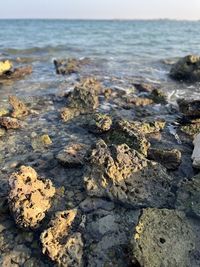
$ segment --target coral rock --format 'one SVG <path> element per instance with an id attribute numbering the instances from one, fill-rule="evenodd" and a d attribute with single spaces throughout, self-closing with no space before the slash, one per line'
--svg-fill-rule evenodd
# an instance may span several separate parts
<path id="1" fill-rule="evenodd" d="M 21 121 L 18 120 L 14 118 L 6 117 L 0 117 L 0 125 L 8 130 L 9 129 L 17 129 L 22 127 L 22 125 Z"/>
<path id="2" fill-rule="evenodd" d="M 9 96 L 9 102 L 13 109 L 11 116 L 16 118 L 25 116 L 29 114 L 29 111 L 25 104 L 21 101 L 15 96 Z"/>
<path id="3" fill-rule="evenodd" d="M 80 115 L 80 113 L 81 113 L 79 109 L 75 108 L 63 108 L 61 111 L 60 115 L 62 120 L 66 122 Z"/>
<path id="4" fill-rule="evenodd" d="M 9 206 L 12 213 L 16 222 L 20 227 L 27 228 L 37 228 L 45 216 L 45 214 L 51 206 L 50 202 L 55 193 L 55 189 L 52 184 L 51 180 L 44 180 L 38 176 L 35 170 L 30 167 L 22 166 L 19 172 L 12 174 L 9 180 L 10 187 L 9 200 Z"/>
<path id="5" fill-rule="evenodd" d="M 55 219 L 50 222 L 50 227 L 41 234 L 41 240 L 43 248 L 43 253 L 47 255 L 60 266 L 65 267 L 79 267 L 83 266 L 82 260 L 83 252 L 83 243 L 81 234 L 78 230 L 76 225 L 77 213 L 77 209 L 72 209 L 74 210 L 69 210 L 61 212 L 56 213 Z"/>
<path id="6" fill-rule="evenodd" d="M 188 261 L 190 252 L 194 247 L 195 240 L 194 235 L 190 226 L 186 218 L 183 213 L 174 210 L 162 209 L 144 209 L 142 215 L 139 220 L 134 236 L 131 243 L 132 247 L 133 262 L 138 266 L 152 267 L 156 267 L 160 266 L 167 267 L 171 266 L 176 267 L 184 267 L 191 266 Z"/>
<path id="7" fill-rule="evenodd" d="M 172 199 L 172 193 L 170 192 L 172 179 L 171 177 L 167 175 L 165 168 L 155 162 L 145 159 L 143 155 L 140 154 L 136 151 L 131 149 L 125 144 L 117 146 L 113 145 L 108 147 L 103 140 L 100 140 L 92 151 L 86 171 L 84 179 L 87 192 L 90 196 L 107 197 L 114 201 L 136 208 L 137 207 L 144 207 L 148 206 L 153 207 L 164 207 L 170 203 Z"/>
<path id="8" fill-rule="evenodd" d="M 109 131 L 112 125 L 112 118 L 108 115 L 99 113 L 95 113 L 90 119 L 88 127 L 89 127 L 89 131 L 93 133 L 101 133 Z"/>
<path id="9" fill-rule="evenodd" d="M 175 79 L 181 81 L 200 81 L 200 56 L 193 55 L 189 55 L 185 57 L 178 60 L 178 62 L 173 65 L 170 72 L 170 76 Z"/>
<path id="10" fill-rule="evenodd" d="M 77 166 L 82 165 L 84 164 L 85 158 L 87 151 L 88 147 L 86 145 L 79 143 L 74 143 L 67 145 L 64 149 L 60 151 L 56 158 L 57 158 L 60 163 L 65 166 L 69 167 L 73 167 Z"/>

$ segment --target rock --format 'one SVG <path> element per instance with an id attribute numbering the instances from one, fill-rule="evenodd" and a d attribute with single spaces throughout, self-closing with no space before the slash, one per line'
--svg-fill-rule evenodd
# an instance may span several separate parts
<path id="1" fill-rule="evenodd" d="M 135 233 L 132 239 L 131 244 L 133 259 L 134 266 L 156 267 L 160 266 L 165 267 L 173 266 L 174 267 L 185 267 L 190 266 L 189 261 L 189 253 L 194 247 L 195 240 L 194 235 L 190 226 L 186 218 L 183 213 L 174 210 L 162 209 L 152 209 L 144 209 L 138 223 L 136 227 Z"/>
<path id="2" fill-rule="evenodd" d="M 170 76 L 174 79 L 178 80 L 179 81 L 189 81 L 193 82 L 200 81 L 200 56 L 193 55 L 189 55 L 182 58 L 176 63 L 173 65 L 170 71 Z"/>
<path id="3" fill-rule="evenodd" d="M 55 193 L 55 189 L 52 184 L 51 180 L 45 180 L 38 176 L 35 170 L 30 167 L 22 166 L 18 172 L 12 174 L 9 180 L 10 188 L 9 196 L 8 198 L 10 210 L 14 217 L 15 221 L 17 225 L 23 228 L 29 228 L 33 229 L 39 227 L 40 222 L 44 219 L 46 213 L 51 205 L 51 199 Z"/>
<path id="4" fill-rule="evenodd" d="M 48 148 L 52 143 L 52 141 L 50 137 L 48 136 L 50 135 L 45 134 L 43 135 L 34 137 L 32 140 L 32 148 L 35 150 L 40 150 L 44 148 Z"/>
<path id="5" fill-rule="evenodd" d="M 65 75 L 68 74 L 78 73 L 80 69 L 80 65 L 79 60 L 78 60 L 74 58 L 70 58 L 66 60 L 54 60 L 54 65 L 56 69 L 56 73 L 59 74 Z"/>
<path id="6" fill-rule="evenodd" d="M 80 115 L 81 112 L 80 111 L 78 108 L 63 108 L 61 111 L 60 115 L 62 120 L 66 122 Z"/>
<path id="7" fill-rule="evenodd" d="M 0 117 L 3 116 L 8 115 L 9 114 L 9 110 L 4 108 L 0 108 Z"/>
<path id="8" fill-rule="evenodd" d="M 20 120 L 19 122 L 19 120 L 15 118 L 5 117 L 0 117 L 0 125 L 5 128 L 7 129 L 5 130 L 12 129 L 17 129 L 22 127 L 22 124 Z"/>
<path id="9" fill-rule="evenodd" d="M 4 136 L 6 132 L 4 128 L 0 128 L 0 137 Z"/>
<path id="10" fill-rule="evenodd" d="M 190 180 L 187 180 L 182 182 L 179 187 L 177 193 L 176 208 L 182 211 L 191 216 L 195 216 L 199 218 L 200 218 L 200 176 L 199 174 L 195 176 Z"/>
<path id="11" fill-rule="evenodd" d="M 170 170 L 174 170 L 178 168 L 181 163 L 181 153 L 180 151 L 176 149 L 168 150 L 161 148 L 162 149 L 150 148 L 148 151 L 148 158 L 157 162 L 161 163 L 166 169 Z"/>
<path id="12" fill-rule="evenodd" d="M 147 140 L 144 135 L 144 133 L 140 132 L 136 128 L 132 127 L 130 123 L 129 122 L 124 120 L 119 120 L 121 121 L 117 121 L 112 129 L 108 134 L 108 139 L 109 143 L 114 144 L 126 144 L 132 148 L 145 155 L 147 155 L 147 152 L 150 146 L 150 144 Z"/>
<path id="13" fill-rule="evenodd" d="M 8 60 L 4 61 L 0 61 L 0 75 L 4 74 L 5 73 L 11 69 L 12 67 L 12 63 Z"/>
<path id="14" fill-rule="evenodd" d="M 185 133 L 191 136 L 194 136 L 198 134 L 199 132 L 200 134 L 200 119 L 193 119 L 195 120 L 191 120 L 183 125 L 180 126 L 180 130 Z"/>
<path id="15" fill-rule="evenodd" d="M 128 97 L 127 99 L 127 103 L 130 104 L 134 104 L 136 106 L 144 106 L 151 105 L 155 102 L 151 99 L 146 97 L 147 98 L 143 97 L 131 97 L 133 98 Z"/>
<path id="16" fill-rule="evenodd" d="M 89 131 L 95 134 L 98 134 L 103 133 L 109 131 L 112 125 L 112 119 L 109 115 L 100 113 L 95 113 L 89 120 L 88 125 Z"/>
<path id="17" fill-rule="evenodd" d="M 193 166 L 196 168 L 200 168 L 200 134 L 199 134 L 194 138 L 193 145 L 194 143 L 194 148 L 191 158 L 193 161 Z"/>
<path id="18" fill-rule="evenodd" d="M 139 92 L 144 92 L 149 93 L 153 91 L 157 85 L 148 83 L 133 83 L 133 84 Z"/>
<path id="19" fill-rule="evenodd" d="M 158 89 L 155 89 L 151 92 L 150 97 L 154 102 L 155 103 L 159 104 L 163 104 L 163 105 L 167 104 L 167 96 L 162 90 Z"/>
<path id="20" fill-rule="evenodd" d="M 77 213 L 78 213 L 77 209 L 67 210 L 68 211 L 57 212 L 54 219 L 50 222 L 50 225 L 48 229 L 44 231 L 41 235 L 41 240 L 43 249 L 43 253 L 47 255 L 60 266 L 71 267 L 79 267 L 83 266 L 83 245 L 82 236 L 78 228 L 80 224 L 77 225 L 77 217 L 78 219 Z"/>
<path id="21" fill-rule="evenodd" d="M 108 211 L 110 211 L 114 209 L 114 203 L 110 201 L 98 198 L 95 198 L 87 197 L 85 200 L 80 203 L 80 209 L 85 213 L 87 213 L 98 210 L 98 209 L 102 209 Z"/>
<path id="22" fill-rule="evenodd" d="M 101 85 L 101 84 L 96 78 L 92 77 L 89 77 L 81 79 L 80 83 L 82 87 L 87 88 L 88 90 L 92 89 L 90 90 L 96 90 L 94 91 L 99 92 L 104 91 Z"/>
<path id="23" fill-rule="evenodd" d="M 61 164 L 67 167 L 75 167 L 83 165 L 85 161 L 85 157 L 88 150 L 88 146 L 84 144 L 78 143 L 71 143 L 71 144 L 66 145 L 64 149 L 60 151 L 56 157 Z"/>
<path id="24" fill-rule="evenodd" d="M 9 96 L 9 102 L 13 109 L 11 115 L 11 116 L 15 118 L 19 118 L 25 116 L 27 116 L 29 114 L 29 110 L 24 103 L 15 96 Z"/>
<path id="25" fill-rule="evenodd" d="M 30 66 L 24 66 L 26 67 L 22 67 L 16 68 L 12 70 L 12 69 L 4 73 L 0 76 L 0 79 L 4 80 L 5 78 L 5 80 L 10 79 L 20 79 L 27 75 L 31 74 L 32 72 L 32 67 Z"/>
<path id="26" fill-rule="evenodd" d="M 186 116 L 196 117 L 200 117 L 200 100 L 195 100 L 191 99 L 193 100 L 178 99 L 177 102 L 178 103 L 180 112 L 184 114 Z"/>
<path id="27" fill-rule="evenodd" d="M 172 178 L 168 176 L 164 167 L 157 163 L 146 159 L 136 151 L 129 148 L 126 144 L 116 146 L 116 145 L 107 146 L 103 140 L 100 140 L 92 151 L 89 160 L 85 173 L 84 179 L 85 185 L 88 195 L 92 196 L 108 198 L 115 202 L 118 202 L 134 208 L 151 206 L 149 207 L 164 207 L 169 204 L 173 195 L 170 193 Z"/>

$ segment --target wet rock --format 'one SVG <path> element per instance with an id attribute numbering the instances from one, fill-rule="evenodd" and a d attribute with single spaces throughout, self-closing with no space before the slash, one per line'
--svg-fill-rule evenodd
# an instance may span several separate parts
<path id="1" fill-rule="evenodd" d="M 199 219 L 200 217 L 200 176 L 199 174 L 195 176 L 190 180 L 183 181 L 178 189 L 177 193 L 176 208 L 182 211 L 183 211 L 187 214 L 193 216 L 197 216 Z"/>
<path id="2" fill-rule="evenodd" d="M 27 116 L 29 114 L 29 110 L 24 103 L 15 96 L 9 96 L 9 102 L 12 107 L 13 110 L 12 111 L 11 116 L 15 118 L 19 118 L 25 116 Z"/>
<path id="3" fill-rule="evenodd" d="M 11 69 L 5 72 L 1 75 L 0 74 L 0 78 L 1 80 L 14 79 L 12 80 L 16 79 L 20 79 L 27 75 L 31 74 L 32 72 L 32 67 L 30 66 L 24 66 L 26 67 L 22 67 Z"/>
<path id="4" fill-rule="evenodd" d="M 4 128 L 0 128 L 0 137 L 4 136 L 6 132 Z"/>
<path id="5" fill-rule="evenodd" d="M 195 100 L 191 99 L 193 100 L 178 99 L 177 102 L 178 103 L 180 112 L 184 114 L 186 116 L 187 116 L 196 117 L 194 116 L 200 117 L 200 100 Z"/>
<path id="6" fill-rule="evenodd" d="M 167 104 L 167 96 L 162 90 L 158 89 L 155 89 L 151 92 L 150 97 L 154 102 L 155 103 L 159 104 L 163 104 L 163 105 Z"/>
<path id="7" fill-rule="evenodd" d="M 62 120 L 66 122 L 80 115 L 81 112 L 80 111 L 78 108 L 63 108 L 61 111 L 60 115 Z"/>
<path id="8" fill-rule="evenodd" d="M 143 97 L 134 97 L 130 98 L 130 96 L 127 100 L 128 104 L 134 104 L 136 106 L 144 106 L 151 105 L 155 102 L 151 99 L 146 97 L 147 98 Z"/>
<path id="9" fill-rule="evenodd" d="M 8 199 L 9 201 L 9 206 L 11 211 L 18 226 L 25 228 L 31 228 L 33 229 L 38 227 L 40 223 L 44 218 L 46 213 L 51 205 L 51 199 L 55 193 L 55 189 L 52 184 L 51 180 L 45 180 L 38 176 L 35 170 L 30 167 L 22 166 L 18 172 L 12 174 L 9 180 L 10 187 L 10 191 Z"/>
<path id="10" fill-rule="evenodd" d="M 188 135 L 193 136 L 198 135 L 196 134 L 200 133 L 200 119 L 192 119 L 194 120 L 190 120 L 185 123 L 183 123 L 185 124 L 180 126 L 180 130 Z"/>
<path id="11" fill-rule="evenodd" d="M 148 151 L 148 158 L 157 162 L 161 163 L 166 169 L 170 170 L 174 170 L 178 168 L 181 163 L 181 153 L 180 151 L 176 149 L 168 150 L 161 148 L 162 149 L 150 148 Z"/>
<path id="12" fill-rule="evenodd" d="M 104 91 L 102 87 L 101 84 L 96 78 L 92 77 L 88 77 L 86 78 L 81 79 L 80 83 L 82 87 L 87 88 L 89 91 L 89 89 L 94 90 L 98 92 L 101 92 L 103 90 L 104 93 Z"/>
<path id="13" fill-rule="evenodd" d="M 112 119 L 109 115 L 100 113 L 95 113 L 89 120 L 88 125 L 89 131 L 95 134 L 98 134 L 103 133 L 109 131 L 112 125 Z"/>
<path id="14" fill-rule="evenodd" d="M 80 208 L 83 212 L 87 213 L 100 209 L 108 211 L 110 211 L 114 209 L 114 203 L 110 201 L 98 198 L 95 198 L 87 197 L 85 200 L 80 203 Z"/>
<path id="15" fill-rule="evenodd" d="M 9 129 L 17 129 L 22 127 L 22 125 L 21 121 L 17 120 L 19 119 L 8 117 L 0 117 L 0 125 L 6 129 L 8 130 Z"/>
<path id="16" fill-rule="evenodd" d="M 108 139 L 109 143 L 114 144 L 126 144 L 132 148 L 135 149 L 141 153 L 145 155 L 147 155 L 147 152 L 150 146 L 150 144 L 147 140 L 142 132 L 140 132 L 136 129 L 131 127 L 130 123 L 127 121 L 122 120 L 116 122 L 112 130 L 108 134 Z"/>
<path id="17" fill-rule="evenodd" d="M 54 60 L 54 65 L 56 69 L 56 73 L 59 74 L 65 75 L 68 74 L 78 73 L 80 69 L 80 64 L 79 60 L 78 60 L 74 58 L 70 58 L 66 60 Z"/>
<path id="18" fill-rule="evenodd" d="M 189 259 L 189 253 L 194 247 L 195 240 L 194 235 L 190 226 L 186 218 L 183 213 L 174 210 L 162 209 L 144 209 L 138 223 L 136 227 L 135 233 L 131 243 L 133 259 L 133 263 L 139 266 L 152 267 L 156 267 L 160 266 L 167 267 L 171 266 L 176 267 L 185 267 L 190 266 Z"/>
<path id="19" fill-rule="evenodd" d="M 36 150 L 40 150 L 44 148 L 48 148 L 52 143 L 52 141 L 50 137 L 48 136 L 50 135 L 45 134 L 43 135 L 34 137 L 33 139 L 32 137 L 32 141 L 31 144 L 33 149 Z"/>
<path id="20" fill-rule="evenodd" d="M 8 115 L 9 114 L 9 110 L 4 108 L 1 108 L 0 111 L 0 117 L 3 116 Z"/>
<path id="21" fill-rule="evenodd" d="M 174 79 L 175 79 L 179 81 L 192 81 L 190 82 L 200 81 L 200 56 L 194 55 L 188 55 L 188 56 L 181 58 L 177 63 L 173 65 L 170 72 L 170 76 Z"/>
<path id="22" fill-rule="evenodd" d="M 0 61 L 0 76 L 7 72 L 8 71 L 12 68 L 12 63 L 8 60 L 4 61 Z"/>
<path id="23" fill-rule="evenodd" d="M 0 262 L 0 266 L 5 267 L 13 267 L 24 266 L 25 261 L 30 258 L 31 253 L 30 249 L 23 245 L 17 245 L 17 246 L 13 248 L 13 250 L 6 253 L 1 253 Z"/>
<path id="24" fill-rule="evenodd" d="M 60 266 L 71 267 L 77 267 L 83 266 L 83 245 L 82 236 L 78 229 L 80 225 L 77 220 L 78 216 L 78 211 L 75 209 L 69 210 L 56 213 L 55 219 L 52 220 L 48 229 L 44 231 L 41 235 L 41 240 L 43 248 L 43 253 L 47 255 Z"/>
<path id="25" fill-rule="evenodd" d="M 70 144 L 66 145 L 64 149 L 60 151 L 56 157 L 61 164 L 67 167 L 74 167 L 83 165 L 85 161 L 85 157 L 87 153 L 88 149 L 88 146 L 84 144 L 80 143 L 72 143 Z"/>
<path id="26" fill-rule="evenodd" d="M 144 92 L 149 93 L 153 91 L 157 85 L 148 83 L 133 83 L 133 84 L 139 92 Z"/>
<path id="27" fill-rule="evenodd" d="M 196 168 L 200 168 L 200 134 L 198 134 L 194 139 L 193 143 L 194 145 L 194 149 L 192 155 L 193 165 Z"/>
<path id="28" fill-rule="evenodd" d="M 99 93 L 96 87 L 94 85 L 93 87 L 93 82 L 87 81 L 87 80 L 83 82 L 78 84 L 74 89 L 69 98 L 69 107 L 74 108 L 76 108 L 83 111 L 92 111 L 97 108 L 99 104 L 98 93 Z"/>
<path id="29" fill-rule="evenodd" d="M 157 163 L 146 159 L 136 151 L 129 148 L 126 144 L 116 146 L 116 145 L 107 146 L 104 141 L 100 140 L 96 145 L 96 147 L 92 150 L 86 170 L 84 178 L 85 185 L 87 192 L 90 196 L 103 197 L 109 198 L 114 201 L 133 207 L 133 208 L 150 206 L 151 207 L 162 207 L 168 205 L 171 200 L 172 196 L 170 192 L 172 178 L 168 176 L 164 167 Z"/>

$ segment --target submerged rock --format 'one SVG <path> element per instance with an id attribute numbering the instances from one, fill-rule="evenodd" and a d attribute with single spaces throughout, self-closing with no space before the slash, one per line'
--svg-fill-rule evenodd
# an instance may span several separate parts
<path id="1" fill-rule="evenodd" d="M 161 148 L 162 149 L 150 148 L 148 151 L 148 158 L 157 162 L 161 163 L 166 169 L 173 170 L 178 168 L 181 163 L 181 153 L 180 151 L 176 149 L 168 150 Z"/>
<path id="2" fill-rule="evenodd" d="M 77 213 L 78 213 L 77 209 L 72 209 L 74 210 L 69 210 L 56 213 L 55 218 L 51 221 L 48 229 L 44 231 L 41 235 L 41 240 L 43 248 L 43 253 L 47 255 L 60 266 L 64 267 L 79 267 L 83 266 L 83 259 L 82 261 L 83 253 L 83 245 L 82 236 L 78 229 L 80 225 L 77 222 Z"/>
<path id="3" fill-rule="evenodd" d="M 90 132 L 97 134 L 103 133 L 109 131 L 112 125 L 112 119 L 109 115 L 100 113 L 95 113 L 90 119 L 88 123 L 88 127 Z"/>
<path id="4" fill-rule="evenodd" d="M 61 164 L 68 167 L 74 167 L 79 166 L 84 164 L 86 155 L 88 148 L 89 147 L 84 144 L 78 143 L 71 143 L 73 144 L 68 144 L 64 149 L 60 151 L 58 155 L 56 157 Z"/>
<path id="5" fill-rule="evenodd" d="M 0 61 L 0 75 L 4 74 L 5 73 L 11 69 L 12 69 L 12 63 L 8 60 L 4 61 Z"/>
<path id="6" fill-rule="evenodd" d="M 32 140 L 31 144 L 33 149 L 36 150 L 40 150 L 44 148 L 48 148 L 52 143 L 52 141 L 50 137 L 48 136 L 50 135 L 45 134 L 43 135 L 34 137 Z"/>
<path id="7" fill-rule="evenodd" d="M 51 199 L 55 193 L 55 189 L 52 184 L 51 180 L 45 180 L 38 176 L 35 170 L 30 167 L 22 166 L 18 172 L 12 174 L 9 180 L 10 188 L 9 198 L 8 196 L 10 210 L 14 217 L 16 224 L 21 227 L 26 228 L 31 228 L 33 229 L 38 227 L 40 223 L 44 218 L 46 213 L 51 205 Z"/>
<path id="8" fill-rule="evenodd" d="M 25 116 L 27 116 L 29 114 L 29 110 L 25 104 L 15 96 L 9 96 L 9 102 L 12 107 L 13 110 L 12 111 L 11 116 L 15 118 L 19 118 Z"/>
<path id="9" fill-rule="evenodd" d="M 179 188 L 178 189 L 177 193 L 176 208 L 182 211 L 183 211 L 189 215 L 198 216 L 196 217 L 200 218 L 200 176 L 199 174 L 195 176 L 190 180 L 189 180 L 182 182 Z"/>
<path id="10" fill-rule="evenodd" d="M 189 259 L 189 255 L 190 251 L 194 248 L 195 240 L 194 235 L 190 226 L 186 218 L 183 213 L 174 210 L 162 209 L 144 209 L 138 223 L 136 227 L 135 233 L 131 243 L 133 259 L 133 263 L 138 266 L 153 267 L 159 267 L 157 266 L 167 267 L 171 266 L 176 267 L 185 267 L 190 266 Z"/>
<path id="11" fill-rule="evenodd" d="M 21 121 L 20 121 L 17 119 L 9 117 L 0 117 L 0 125 L 6 129 L 8 130 L 9 129 L 17 129 L 22 127 L 22 125 Z"/>
<path id="12" fill-rule="evenodd" d="M 180 112 L 184 114 L 186 116 L 196 117 L 200 117 L 200 100 L 195 100 L 191 99 L 193 100 L 178 99 L 177 102 L 178 103 Z"/>
<path id="13" fill-rule="evenodd" d="M 193 143 L 194 145 L 194 149 L 191 157 L 193 161 L 193 166 L 197 168 L 200 168 L 200 134 L 198 134 L 194 139 Z"/>
<path id="14" fill-rule="evenodd" d="M 200 81 L 200 56 L 194 55 L 189 55 L 180 59 L 177 63 L 173 65 L 170 72 L 170 76 L 174 79 L 181 81 L 192 81 L 190 82 L 196 81 Z"/>
<path id="15" fill-rule="evenodd" d="M 88 165 L 86 169 L 84 180 L 87 193 L 92 196 L 103 197 L 107 197 L 114 201 L 130 206 L 134 208 L 151 206 L 149 207 L 164 207 L 168 205 L 171 200 L 172 194 L 170 193 L 172 178 L 167 175 L 165 168 L 155 162 L 146 159 L 136 151 L 129 148 L 126 144 L 116 146 L 116 145 L 107 146 L 103 140 L 100 140 L 92 151 L 90 156 Z"/>
<path id="16" fill-rule="evenodd" d="M 167 96 L 162 90 L 158 89 L 155 89 L 151 92 L 150 97 L 154 102 L 155 103 L 159 104 L 163 104 L 163 105 L 167 104 Z"/>

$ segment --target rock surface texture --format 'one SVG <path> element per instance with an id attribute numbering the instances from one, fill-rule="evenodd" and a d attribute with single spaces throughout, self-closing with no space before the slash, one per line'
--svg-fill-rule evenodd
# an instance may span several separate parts
<path id="1" fill-rule="evenodd" d="M 8 196 L 10 210 L 14 217 L 15 221 L 17 225 L 23 228 L 31 228 L 33 229 L 38 227 L 40 223 L 44 218 L 46 213 L 51 205 L 51 199 L 55 193 L 55 189 L 52 184 L 51 180 L 44 180 L 39 177 L 34 169 L 30 167 L 22 166 L 18 172 L 12 174 L 9 180 L 10 188 L 9 198 Z"/>
<path id="2" fill-rule="evenodd" d="M 56 213 L 55 218 L 51 221 L 48 229 L 44 231 L 41 235 L 41 240 L 43 248 L 43 253 L 47 254 L 48 256 L 60 266 L 65 267 L 79 267 L 83 266 L 82 255 L 83 257 L 83 246 L 82 235 L 78 230 L 78 226 L 76 224 L 77 214 L 78 210 L 74 209 L 73 210 L 69 210 Z"/>
<path id="3" fill-rule="evenodd" d="M 166 172 L 165 168 L 155 162 L 147 160 L 140 154 L 136 151 L 131 149 L 125 144 L 116 146 L 116 145 L 107 146 L 104 141 L 100 140 L 96 145 L 91 154 L 84 179 L 87 192 L 90 196 L 106 197 L 116 202 L 131 206 L 134 208 L 141 207 L 161 207 L 169 205 L 172 195 L 170 190 L 172 179 Z"/>
<path id="4" fill-rule="evenodd" d="M 132 244 L 133 262 L 138 266 L 152 267 L 156 267 L 160 266 L 165 267 L 173 266 L 174 267 L 186 267 L 190 266 L 189 259 L 189 255 L 190 251 L 194 248 L 194 236 L 192 230 L 189 225 L 183 213 L 174 210 L 162 209 L 144 209 L 137 225 L 134 236 L 132 240 Z"/>

